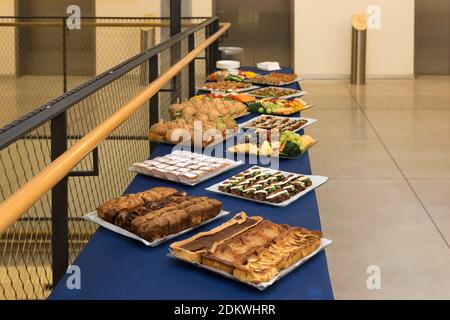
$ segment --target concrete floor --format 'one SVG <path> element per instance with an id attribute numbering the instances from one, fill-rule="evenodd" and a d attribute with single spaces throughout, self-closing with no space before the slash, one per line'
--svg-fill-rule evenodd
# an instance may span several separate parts
<path id="1" fill-rule="evenodd" d="M 348 81 L 312 80 L 302 82 L 303 89 L 310 93 L 304 98 L 307 102 L 316 103 L 317 107 L 307 111 L 302 115 L 319 119 L 318 123 L 306 130 L 307 133 L 321 140 L 310 152 L 313 173 L 330 177 L 329 182 L 317 191 L 319 205 L 324 234 L 335 242 L 326 250 L 334 292 L 336 299 L 450 299 L 450 81 L 449 77 L 429 77 L 412 80 L 371 80 L 364 86 L 351 86 Z M 381 273 L 381 289 L 369 290 L 366 283 L 369 276 L 367 269 L 371 265 L 379 266 Z"/>

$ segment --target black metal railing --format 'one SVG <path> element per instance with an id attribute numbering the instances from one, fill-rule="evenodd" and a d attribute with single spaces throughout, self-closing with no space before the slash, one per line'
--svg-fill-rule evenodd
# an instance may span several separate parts
<path id="1" fill-rule="evenodd" d="M 51 287 L 65 272 L 68 264 L 75 259 L 97 227 L 81 218 L 84 214 L 94 210 L 101 203 L 122 193 L 133 176 L 127 169 L 131 163 L 147 159 L 152 147 L 147 138 L 148 129 L 153 123 L 169 117 L 167 109 L 172 102 L 186 99 L 195 93 L 195 81 L 203 81 L 206 75 L 214 68 L 218 53 L 217 40 L 204 54 L 184 68 L 172 81 L 116 130 L 93 151 L 91 155 L 82 160 L 71 173 L 43 197 L 0 237 L 0 299 L 44 298 L 49 294 Z M 0 203 L 82 137 L 139 93 L 149 84 L 219 28 L 218 18 L 206 19 L 188 28 L 181 28 L 181 19 L 174 14 L 171 28 L 181 32 L 173 32 L 171 37 L 96 76 L 0 128 Z M 164 21 L 168 18 L 158 18 Z"/>

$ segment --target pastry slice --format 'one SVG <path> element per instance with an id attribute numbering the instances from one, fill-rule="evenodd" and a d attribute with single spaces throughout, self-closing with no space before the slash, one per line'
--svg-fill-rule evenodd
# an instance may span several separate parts
<path id="1" fill-rule="evenodd" d="M 269 281 L 279 274 L 279 272 L 291 266 L 300 260 L 313 252 L 320 246 L 322 235 L 321 231 L 311 231 L 303 228 L 293 227 L 287 230 L 267 245 L 259 248 L 244 261 L 233 270 L 233 275 L 242 281 L 256 284 Z"/>
<path id="2" fill-rule="evenodd" d="M 202 232 L 192 237 L 185 240 L 173 243 L 170 246 L 172 253 L 179 258 L 191 262 L 202 263 L 202 254 L 207 252 L 227 239 L 245 231 L 246 230 L 255 226 L 262 221 L 262 217 L 249 217 L 244 213 L 242 212 L 227 222 L 206 232 Z"/>

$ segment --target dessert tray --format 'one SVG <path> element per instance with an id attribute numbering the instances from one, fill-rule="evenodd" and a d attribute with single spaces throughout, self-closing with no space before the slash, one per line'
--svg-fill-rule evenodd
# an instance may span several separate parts
<path id="1" fill-rule="evenodd" d="M 275 206 L 283 207 L 287 206 L 313 190 L 328 181 L 328 177 L 308 175 L 304 175 L 254 166 L 223 181 L 206 188 L 208 191 L 239 198 Z"/>
<path id="2" fill-rule="evenodd" d="M 243 161 L 234 161 L 229 159 L 217 158 L 188 151 L 176 150 L 171 153 L 162 157 L 159 157 L 139 163 L 135 163 L 128 169 L 130 171 L 149 176 L 155 177 L 160 179 L 172 181 L 187 185 L 194 186 L 202 182 L 241 165 Z"/>
<path id="3" fill-rule="evenodd" d="M 239 127 L 244 128 L 262 129 L 267 130 L 272 130 L 276 129 L 280 131 L 280 132 L 288 130 L 289 131 L 295 132 L 305 128 L 313 124 L 318 120 L 310 118 L 292 117 L 287 117 L 267 115 L 261 115 L 239 125 Z"/>
<path id="4" fill-rule="evenodd" d="M 224 216 L 230 213 L 222 209 L 222 202 L 205 197 L 188 196 L 185 192 L 178 192 L 175 188 L 157 187 L 140 193 L 125 195 L 107 202 L 100 206 L 96 211 L 86 214 L 84 218 L 100 225 L 114 232 L 139 241 L 148 246 L 154 247 L 164 242 Z"/>
<path id="5" fill-rule="evenodd" d="M 269 114 L 281 116 L 288 116 L 298 114 L 302 111 L 312 108 L 315 104 L 307 104 L 303 99 L 299 98 L 295 98 L 288 100 L 284 99 L 272 98 L 265 98 L 254 101 L 249 99 L 245 102 L 249 110 L 255 113 L 264 114 Z"/>
<path id="6" fill-rule="evenodd" d="M 227 222 L 206 232 L 202 232 L 187 239 L 171 244 L 169 256 L 191 263 L 197 266 L 222 275 L 228 278 L 247 284 L 260 290 L 264 290 L 283 277 L 297 268 L 333 242 L 323 237 L 321 231 L 313 231 L 299 227 L 277 224 L 258 216 L 248 217 L 245 212 L 241 212 Z"/>

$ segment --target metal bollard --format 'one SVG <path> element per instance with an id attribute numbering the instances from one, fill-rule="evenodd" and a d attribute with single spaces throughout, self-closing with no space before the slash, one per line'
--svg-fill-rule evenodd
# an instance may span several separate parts
<path id="1" fill-rule="evenodd" d="M 357 14 L 352 16 L 352 36 L 351 77 L 351 84 L 365 84 L 366 72 L 366 46 L 367 24 L 367 19 L 365 15 Z"/>

